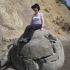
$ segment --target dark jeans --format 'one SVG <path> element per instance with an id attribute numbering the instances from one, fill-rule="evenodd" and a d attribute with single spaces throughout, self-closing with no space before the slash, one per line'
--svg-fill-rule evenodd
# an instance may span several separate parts
<path id="1" fill-rule="evenodd" d="M 27 26 L 23 35 L 23 38 L 26 38 L 31 39 L 33 34 L 35 30 L 40 29 L 41 29 L 42 25 L 40 24 L 32 24 Z"/>

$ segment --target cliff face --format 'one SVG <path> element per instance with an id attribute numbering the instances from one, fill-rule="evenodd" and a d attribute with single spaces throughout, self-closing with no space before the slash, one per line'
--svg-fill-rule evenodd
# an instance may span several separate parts
<path id="1" fill-rule="evenodd" d="M 69 32 L 70 28 L 69 26 L 70 24 L 70 18 L 69 20 L 70 16 L 70 12 L 65 5 L 60 2 L 57 2 L 57 0 L 0 0 L 0 44 L 4 44 L 6 40 L 7 42 L 10 41 L 12 40 L 10 39 L 15 39 L 19 37 L 23 32 L 25 28 L 28 24 L 30 24 L 31 17 L 33 13 L 33 10 L 31 8 L 32 5 L 36 3 L 39 3 L 41 7 L 41 12 L 43 12 L 45 20 L 45 27 L 53 32 L 57 36 L 62 40 L 66 40 L 67 35 L 70 35 L 66 32 Z"/>

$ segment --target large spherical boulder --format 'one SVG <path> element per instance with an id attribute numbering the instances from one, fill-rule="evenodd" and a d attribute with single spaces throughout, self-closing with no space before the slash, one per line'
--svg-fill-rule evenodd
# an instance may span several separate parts
<path id="1" fill-rule="evenodd" d="M 59 39 L 48 30 L 44 29 L 43 31 L 39 30 L 36 30 L 33 35 L 31 40 L 27 43 L 15 43 L 12 49 L 11 54 L 11 59 L 13 64 L 17 69 L 22 70 L 60 70 L 63 65 L 64 61 L 65 56 L 64 58 L 64 52 L 63 47 Z"/>

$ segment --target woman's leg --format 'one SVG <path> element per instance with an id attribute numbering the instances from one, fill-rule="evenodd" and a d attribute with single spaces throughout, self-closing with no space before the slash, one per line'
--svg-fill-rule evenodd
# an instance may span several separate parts
<path id="1" fill-rule="evenodd" d="M 36 31 L 37 29 L 41 29 L 42 27 L 42 25 L 40 24 L 39 24 L 35 25 L 35 27 Z"/>
<path id="2" fill-rule="evenodd" d="M 27 35 L 30 29 L 31 25 L 28 25 L 25 30 L 23 36 L 24 39 Z"/>
<path id="3" fill-rule="evenodd" d="M 27 35 L 27 38 L 30 39 L 31 39 L 35 30 L 36 29 L 32 29 L 32 27 Z"/>
<path id="4" fill-rule="evenodd" d="M 30 29 L 31 25 L 28 25 L 25 30 L 23 35 L 22 36 L 19 40 L 18 42 L 23 42 L 23 39 L 24 41 Z"/>
<path id="5" fill-rule="evenodd" d="M 24 33 L 23 38 L 26 38 L 22 40 L 25 42 L 26 42 L 32 38 L 34 31 L 41 28 L 43 26 L 41 24 L 37 24 L 35 25 L 31 25 L 27 26 Z"/>
<path id="6" fill-rule="evenodd" d="M 37 25 L 32 25 L 27 35 L 27 38 L 31 39 L 35 30 L 40 29 L 41 29 L 42 25 L 40 24 L 35 24 Z"/>

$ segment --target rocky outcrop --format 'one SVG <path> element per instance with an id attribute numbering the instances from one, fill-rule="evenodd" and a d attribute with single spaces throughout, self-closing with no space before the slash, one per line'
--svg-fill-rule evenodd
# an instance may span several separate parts
<path id="1" fill-rule="evenodd" d="M 54 35 L 48 30 L 43 29 L 45 30 L 42 31 L 38 30 L 37 29 L 33 35 L 32 39 L 27 43 L 14 43 L 13 47 L 11 51 L 11 60 L 13 64 L 17 69 L 22 70 L 26 70 L 24 69 L 29 70 L 57 70 L 61 69 L 62 65 L 63 66 L 65 55 L 64 57 L 64 52 L 63 47 L 61 43 L 58 38 Z"/>

